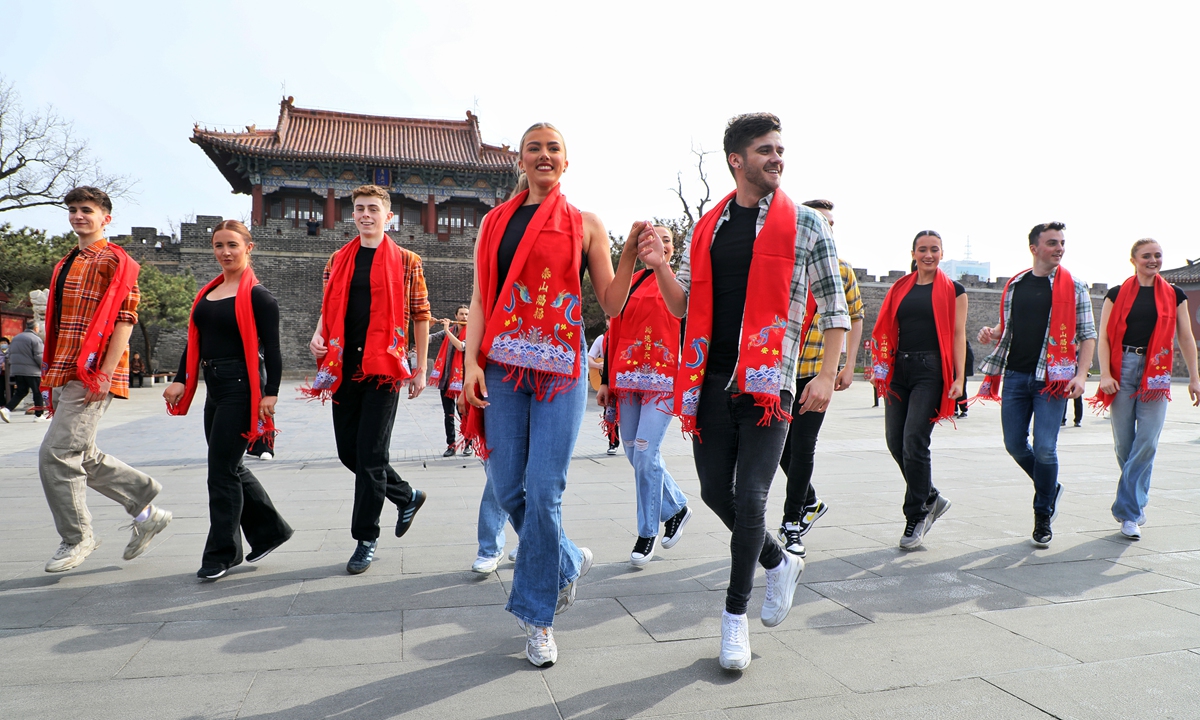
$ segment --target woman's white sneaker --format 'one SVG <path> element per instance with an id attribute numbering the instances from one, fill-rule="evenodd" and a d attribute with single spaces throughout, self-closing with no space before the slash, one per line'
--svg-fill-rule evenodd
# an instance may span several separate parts
<path id="1" fill-rule="evenodd" d="M 747 614 L 735 615 L 723 610 L 722 619 L 722 631 L 720 655 L 718 659 L 721 667 L 728 670 L 743 670 L 750 664 L 751 658 Z"/>
<path id="2" fill-rule="evenodd" d="M 478 556 L 471 567 L 471 571 L 480 574 L 489 574 L 495 571 L 503 556 L 502 554 L 494 557 Z"/>
<path id="3" fill-rule="evenodd" d="M 1140 528 L 1136 522 L 1132 521 L 1123 521 L 1121 529 L 1122 536 L 1132 540 L 1140 540 L 1141 536 Z"/>
<path id="4" fill-rule="evenodd" d="M 785 620 L 791 608 L 796 588 L 805 566 L 804 559 L 784 552 L 782 563 L 775 568 L 766 571 L 766 590 L 760 619 L 765 627 L 775 627 Z"/>
<path id="5" fill-rule="evenodd" d="M 518 624 L 525 631 L 527 639 L 526 650 L 526 656 L 530 663 L 537 667 L 544 667 L 552 665 L 557 661 L 557 648 L 551 627 L 538 627 L 518 620 Z"/>

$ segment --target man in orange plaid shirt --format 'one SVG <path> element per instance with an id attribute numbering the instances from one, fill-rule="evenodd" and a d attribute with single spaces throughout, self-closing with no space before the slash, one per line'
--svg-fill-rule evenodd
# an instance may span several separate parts
<path id="1" fill-rule="evenodd" d="M 88 486 L 122 505 L 132 517 L 132 536 L 123 553 L 127 561 L 143 553 L 151 539 L 169 523 L 173 514 L 151 504 L 162 486 L 147 475 L 100 451 L 94 443 L 100 420 L 114 397 L 128 398 L 128 342 L 135 322 L 140 295 L 136 282 L 139 266 L 119 247 L 108 242 L 103 232 L 111 220 L 112 203 L 105 192 L 85 185 L 69 192 L 64 199 L 79 244 L 55 267 L 47 311 L 46 339 L 42 375 L 43 404 L 51 407 L 53 417 L 39 451 L 39 472 L 46 497 L 62 542 L 44 569 L 48 572 L 62 572 L 80 565 L 98 545 L 85 499 Z"/>

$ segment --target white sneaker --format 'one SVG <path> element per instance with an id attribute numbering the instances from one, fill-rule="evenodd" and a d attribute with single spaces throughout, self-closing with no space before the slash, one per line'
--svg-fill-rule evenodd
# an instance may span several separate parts
<path id="1" fill-rule="evenodd" d="M 259 457 L 259 461 L 269 461 L 273 460 L 273 453 L 264 451 Z"/>
<path id="2" fill-rule="evenodd" d="M 1140 540 L 1141 536 L 1140 528 L 1136 522 L 1132 521 L 1123 521 L 1121 529 L 1121 534 L 1127 538 L 1133 540 Z"/>
<path id="3" fill-rule="evenodd" d="M 743 670 L 750 664 L 751 658 L 747 615 L 733 615 L 723 610 L 722 617 L 722 631 L 720 655 L 718 659 L 721 667 L 728 670 Z"/>
<path id="4" fill-rule="evenodd" d="M 10 411 L 5 406 L 0 406 L 0 418 L 6 423 L 11 423 Z"/>
<path id="5" fill-rule="evenodd" d="M 167 526 L 171 521 L 173 516 L 171 512 L 152 505 L 147 519 L 141 522 L 134 521 L 128 526 L 122 527 L 131 529 L 131 537 L 125 549 L 123 556 L 124 560 L 132 560 L 144 552 L 152 538 Z"/>
<path id="6" fill-rule="evenodd" d="M 593 553 L 588 548 L 584 547 L 580 549 L 583 557 L 581 564 L 580 572 L 576 579 L 559 591 L 556 607 L 555 614 L 561 614 L 571 607 L 575 601 L 578 582 L 586 575 L 591 568 L 593 563 Z"/>
<path id="7" fill-rule="evenodd" d="M 35 415 L 33 419 L 33 423 L 47 422 L 51 421 L 49 417 L 45 415 Z"/>
<path id="8" fill-rule="evenodd" d="M 80 543 L 72 545 L 62 542 L 52 557 L 45 566 L 45 572 L 62 572 L 73 568 L 79 565 L 100 545 L 100 541 L 91 534 L 86 534 Z"/>
<path id="9" fill-rule="evenodd" d="M 783 562 L 777 568 L 766 571 L 766 590 L 761 613 L 761 621 L 765 627 L 775 627 L 785 620 L 791 608 L 796 588 L 804 569 L 805 564 L 802 558 L 785 553 Z"/>
<path id="10" fill-rule="evenodd" d="M 514 548 L 509 552 L 508 556 L 508 560 L 514 562 L 517 558 L 519 546 L 519 541 L 518 545 L 514 546 Z"/>
<path id="11" fill-rule="evenodd" d="M 471 568 L 471 571 L 480 574 L 489 574 L 495 571 L 503 555 L 493 557 L 479 556 L 478 555 Z"/>
<path id="12" fill-rule="evenodd" d="M 525 632 L 527 637 L 526 656 L 530 663 L 537 667 L 543 667 L 553 665 L 557 659 L 557 648 L 551 627 L 539 627 L 526 624 L 518 619 L 518 624 Z"/>

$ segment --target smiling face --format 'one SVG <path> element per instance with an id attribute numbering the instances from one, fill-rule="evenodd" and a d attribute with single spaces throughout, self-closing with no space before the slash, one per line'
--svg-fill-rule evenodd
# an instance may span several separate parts
<path id="1" fill-rule="evenodd" d="M 243 236 L 232 230 L 222 229 L 215 232 L 212 239 L 213 250 L 215 258 L 225 272 L 234 273 L 244 270 L 249 262 L 250 251 L 253 247 L 253 242 L 247 242 Z"/>
<path id="2" fill-rule="evenodd" d="M 82 239 L 90 239 L 102 236 L 105 226 L 111 222 L 112 218 L 98 203 L 91 201 L 81 201 L 68 204 L 69 221 L 76 234 Z"/>
<path id="3" fill-rule="evenodd" d="M 942 257 L 942 240 L 934 235 L 922 235 L 915 240 L 914 248 L 911 253 L 913 261 L 916 263 L 918 272 L 930 273 L 937 269 Z"/>
<path id="4" fill-rule="evenodd" d="M 550 188 L 557 184 L 568 165 L 566 154 L 565 143 L 560 133 L 551 128 L 539 127 L 527 132 L 523 138 L 520 158 L 517 164 L 520 170 L 525 173 L 530 184 L 543 188 Z"/>
<path id="5" fill-rule="evenodd" d="M 353 198 L 354 206 L 353 217 L 357 230 L 362 237 L 373 239 L 381 237 L 387 224 L 394 216 L 390 209 L 380 198 L 366 195 L 360 195 Z"/>
<path id="6" fill-rule="evenodd" d="M 1035 263 L 1047 269 L 1052 269 L 1060 265 L 1065 249 L 1065 239 L 1062 230 L 1044 230 L 1040 234 L 1036 245 L 1030 245 L 1030 250 Z"/>
<path id="7" fill-rule="evenodd" d="M 1138 275 L 1145 277 L 1151 277 L 1160 271 L 1162 263 L 1162 248 L 1157 242 L 1149 242 L 1137 246 L 1133 251 L 1131 261 L 1135 268 Z"/>
<path id="8" fill-rule="evenodd" d="M 784 167 L 783 154 L 784 150 L 780 133 L 775 130 L 752 140 L 743 153 L 731 153 L 727 159 L 734 169 L 735 178 L 740 186 L 744 182 L 754 187 L 763 195 L 773 192 L 779 188 Z"/>

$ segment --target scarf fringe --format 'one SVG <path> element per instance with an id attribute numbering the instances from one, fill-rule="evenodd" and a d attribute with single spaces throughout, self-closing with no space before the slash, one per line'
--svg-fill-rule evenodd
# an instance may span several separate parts
<path id="1" fill-rule="evenodd" d="M 326 402 L 332 399 L 333 391 L 329 388 L 319 389 L 312 387 L 312 380 L 306 377 L 306 384 L 295 388 L 303 396 L 300 398 L 310 402 L 315 400 L 320 401 L 323 406 Z"/>
<path id="2" fill-rule="evenodd" d="M 988 375 L 981 383 L 977 391 L 976 395 L 972 396 L 968 402 L 968 407 L 982 401 L 1001 403 L 1002 400 L 998 390 L 1002 381 L 1002 377 L 998 375 Z"/>
<path id="3" fill-rule="evenodd" d="M 681 426 L 681 431 L 685 439 L 693 439 L 698 442 L 702 442 L 700 428 L 696 427 L 696 418 L 693 416 L 680 416 Z"/>
<path id="4" fill-rule="evenodd" d="M 1056 380 L 1054 381 L 1048 381 L 1040 393 L 1053 398 L 1066 398 L 1069 394 L 1070 381 L 1066 380 Z"/>
<path id="5" fill-rule="evenodd" d="M 411 378 L 398 378 L 394 376 L 379 374 L 375 374 L 369 375 L 365 374 L 360 363 L 359 369 L 351 379 L 353 382 L 375 382 L 379 388 L 388 390 L 390 392 L 395 392 L 410 382 Z"/>
<path id="6" fill-rule="evenodd" d="M 468 445 L 472 446 L 477 456 L 482 460 L 487 460 L 490 456 L 486 441 L 484 423 L 484 416 L 482 410 L 473 406 L 468 403 L 466 410 L 460 425 L 460 430 L 463 437 L 461 442 L 464 449 Z"/>
<path id="7" fill-rule="evenodd" d="M 77 372 L 78 378 L 87 390 L 93 393 L 100 393 L 100 384 L 106 382 L 111 382 L 111 378 L 105 373 L 98 371 L 90 371 L 86 372 Z"/>
<path id="8" fill-rule="evenodd" d="M 260 439 L 265 438 L 264 442 L 269 450 L 273 452 L 275 445 L 275 438 L 279 433 L 278 429 L 270 428 L 271 429 L 264 428 L 260 429 L 256 427 L 255 429 L 241 435 L 247 440 L 249 445 L 252 445 Z"/>
<path id="9" fill-rule="evenodd" d="M 793 416 L 784 410 L 782 406 L 780 397 L 777 395 L 761 394 L 752 394 L 755 400 L 755 406 L 764 408 L 763 417 L 757 422 L 757 426 L 762 427 L 770 426 L 774 421 L 779 420 L 786 422 L 791 422 Z"/>
<path id="10" fill-rule="evenodd" d="M 1166 389 L 1158 389 L 1152 390 L 1144 387 L 1133 397 L 1140 402 L 1150 402 L 1171 401 L 1170 391 Z"/>
<path id="11" fill-rule="evenodd" d="M 619 436 L 619 417 L 615 408 L 606 408 L 600 414 L 600 419 L 599 426 L 610 443 L 614 442 Z"/>
<path id="12" fill-rule="evenodd" d="M 674 391 L 666 392 L 651 392 L 640 390 L 634 390 L 614 388 L 610 385 L 610 395 L 614 398 L 614 402 L 618 405 L 623 402 L 629 401 L 636 397 L 643 406 L 648 405 L 655 404 L 661 401 L 674 399 Z"/>
<path id="13" fill-rule="evenodd" d="M 1097 390 L 1097 394 L 1086 400 L 1090 410 L 1096 415 L 1101 415 L 1108 409 L 1115 398 L 1115 394 L 1107 394 Z"/>

